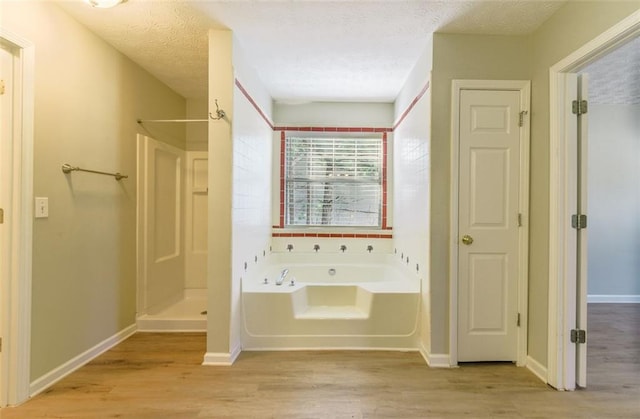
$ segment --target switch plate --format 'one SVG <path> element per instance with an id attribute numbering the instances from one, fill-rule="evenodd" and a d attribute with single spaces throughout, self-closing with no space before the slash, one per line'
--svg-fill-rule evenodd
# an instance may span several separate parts
<path id="1" fill-rule="evenodd" d="M 48 197 L 35 197 L 35 208 L 34 210 L 35 218 L 47 218 L 48 216 Z"/>

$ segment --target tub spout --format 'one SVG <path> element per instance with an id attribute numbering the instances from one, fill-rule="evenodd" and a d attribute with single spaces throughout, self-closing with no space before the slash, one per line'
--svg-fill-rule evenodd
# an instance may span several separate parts
<path id="1" fill-rule="evenodd" d="M 288 269 L 284 269 L 281 273 L 280 276 L 276 281 L 276 285 L 281 286 L 285 278 L 289 271 Z"/>
<path id="2" fill-rule="evenodd" d="M 346 245 L 341 245 L 340 248 L 340 250 L 344 253 L 347 249 Z"/>

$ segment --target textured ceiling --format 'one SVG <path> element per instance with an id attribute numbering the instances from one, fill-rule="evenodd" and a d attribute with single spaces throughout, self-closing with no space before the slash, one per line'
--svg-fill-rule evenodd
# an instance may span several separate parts
<path id="1" fill-rule="evenodd" d="M 282 101 L 393 101 L 425 45 L 425 38 L 435 31 L 476 34 L 519 35 L 530 34 L 565 2 L 536 0 L 470 1 L 312 1 L 278 0 L 244 1 L 131 0 L 113 9 L 94 9 L 78 0 L 60 0 L 60 6 L 102 38 L 185 97 L 190 98 L 207 97 L 207 29 L 212 28 L 228 28 L 232 30 L 273 98 Z"/>
<path id="2" fill-rule="evenodd" d="M 588 93 L 590 102 L 596 104 L 636 105 L 640 103 L 640 36 L 631 41 L 584 68 L 581 72 L 589 75 Z"/>

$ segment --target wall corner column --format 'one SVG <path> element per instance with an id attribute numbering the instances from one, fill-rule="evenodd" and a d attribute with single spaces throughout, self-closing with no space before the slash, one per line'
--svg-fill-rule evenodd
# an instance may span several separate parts
<path id="1" fill-rule="evenodd" d="M 208 202 L 209 223 L 208 228 L 208 254 L 207 293 L 208 297 L 207 326 L 207 352 L 204 359 L 204 365 L 230 365 L 238 354 L 233 354 L 230 346 L 231 322 L 232 240 L 232 179 L 233 147 L 232 143 L 233 95 L 234 77 L 232 55 L 232 32 L 228 30 L 209 30 L 209 85 L 208 89 L 209 111 L 215 116 L 215 100 L 226 113 L 226 117 L 220 120 L 208 122 L 208 143 L 209 155 L 213 157 L 209 159 L 208 176 L 209 187 Z"/>

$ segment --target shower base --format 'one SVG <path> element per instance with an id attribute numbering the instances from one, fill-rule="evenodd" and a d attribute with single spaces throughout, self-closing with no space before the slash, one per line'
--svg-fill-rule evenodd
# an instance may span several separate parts
<path id="1" fill-rule="evenodd" d="M 207 306 L 207 289 L 190 289 L 184 291 L 184 297 L 180 300 L 161 311 L 155 314 L 146 314 L 137 318 L 137 327 L 138 331 L 147 332 L 192 332 L 197 331 L 202 332 L 206 331 L 207 323 L 207 318 L 206 314 Z"/>

